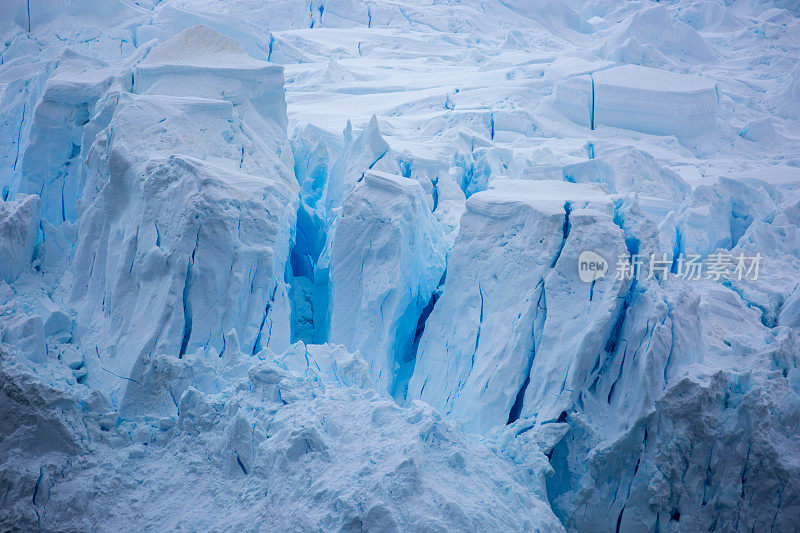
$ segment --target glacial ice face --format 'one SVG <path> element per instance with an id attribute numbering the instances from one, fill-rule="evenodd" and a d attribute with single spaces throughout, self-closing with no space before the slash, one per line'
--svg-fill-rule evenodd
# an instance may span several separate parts
<path id="1" fill-rule="evenodd" d="M 444 275 L 446 244 L 443 233 L 432 213 L 421 188 L 414 180 L 370 170 L 365 173 L 363 179 L 345 199 L 329 240 L 330 310 L 329 342 L 346 346 L 361 353 L 370 365 L 372 378 L 378 390 L 405 398 L 404 387 L 413 369 L 416 347 L 424 324 L 423 311 L 435 303 L 434 293 Z"/>
<path id="2" fill-rule="evenodd" d="M 643 530 L 653 523 L 665 524 L 671 528 L 711 529 L 727 523 L 735 530 L 756 529 L 793 530 L 798 510 L 798 456 L 792 443 L 798 426 L 797 389 L 784 380 L 761 380 L 764 374 L 733 376 L 723 371 L 696 378 L 684 378 L 668 390 L 652 411 L 610 447 L 602 447 L 586 461 L 584 453 L 599 437 L 584 418 L 576 418 L 565 440 L 554 449 L 550 460 L 559 474 L 548 480 L 548 494 L 555 510 L 570 530 L 605 531 L 619 523 L 620 530 Z M 750 502 L 745 505 L 737 505 L 743 494 Z M 581 487 L 574 492 L 567 489 L 571 485 Z"/>
<path id="3" fill-rule="evenodd" d="M 34 256 L 41 206 L 40 197 L 35 195 L 20 195 L 13 201 L 5 201 L 0 204 L 0 278 L 8 283 L 13 283 L 20 273 L 28 268 Z"/>
<path id="4" fill-rule="evenodd" d="M 613 310 L 624 287 L 611 276 L 591 285 L 578 282 L 577 257 L 590 244 L 611 259 L 626 249 L 622 233 L 612 222 L 613 206 L 609 197 L 592 184 L 571 184 L 566 182 L 499 180 L 489 190 L 470 196 L 448 267 L 448 274 L 440 300 L 429 317 L 418 351 L 418 360 L 409 387 L 409 398 L 421 398 L 479 432 L 519 417 L 521 410 L 529 415 L 541 411 L 544 417 L 558 418 L 561 408 L 550 400 L 554 387 L 567 386 L 567 373 L 580 371 L 577 365 L 568 371 L 574 346 L 563 344 L 558 332 L 579 346 L 584 340 L 588 351 L 599 342 L 590 338 L 613 326 Z M 577 336 L 566 327 L 570 320 L 585 334 L 587 318 L 599 315 L 597 332 Z M 547 370 L 533 371 L 544 361 L 564 366 L 550 377 Z M 549 307 L 551 298 L 558 302 L 560 294 L 570 294 L 566 307 Z M 590 310 L 577 312 L 569 303 L 582 307 L 589 302 Z M 525 410 L 524 396 L 530 396 L 533 406 Z M 586 298 L 572 297 L 577 288 Z M 547 314 L 556 309 L 556 320 Z"/>
<path id="5" fill-rule="evenodd" d="M 64 221 L 74 221 L 77 217 L 76 204 L 84 185 L 85 176 L 81 174 L 79 160 L 83 139 L 83 128 L 94 115 L 97 102 L 110 87 L 114 79 L 114 73 L 105 68 L 103 63 L 66 51 L 57 60 L 57 65 L 45 85 L 41 99 L 34 108 L 28 144 L 21 158 L 21 171 L 18 185 L 10 187 L 12 193 L 38 194 L 42 200 L 43 210 L 42 217 L 49 222 L 57 225 Z"/>
<path id="6" fill-rule="evenodd" d="M 106 124 L 89 124 L 99 131 L 87 155 L 87 179 L 75 258 L 77 268 L 70 301 L 79 308 L 80 335 L 95 342 L 97 358 L 86 365 L 136 380 L 143 360 L 160 352 L 181 356 L 198 349 L 225 352 L 224 333 L 235 328 L 243 346 L 253 354 L 270 345 L 280 348 L 288 347 L 290 305 L 284 278 L 296 208 L 296 182 L 276 151 L 286 140 L 266 143 L 239 118 L 237 107 L 227 100 L 157 94 L 159 84 L 153 83 L 144 95 L 122 94 L 103 103 L 114 108 Z M 176 38 L 180 42 L 195 37 L 195 28 Z M 162 59 L 173 50 L 167 41 Z M 106 120 L 106 113 L 100 112 L 97 121 Z M 213 72 L 209 76 L 210 86 L 216 79 Z M 224 82 L 235 75 L 226 72 Z M 154 316 L 159 327 L 152 328 Z"/>
<path id="7" fill-rule="evenodd" d="M 176 529 L 577 531 L 794 530 L 799 508 L 800 189 L 798 126 L 800 11 L 789 1 L 755 0 L 652 3 L 479 1 L 119 0 L 5 1 L 0 8 L 0 527 L 49 530 Z M 685 279 L 677 255 L 761 257 L 759 278 Z M 668 256 L 664 277 L 617 278 L 617 261 L 628 254 Z M 604 275 L 584 282 L 586 260 L 606 262 Z"/>
<path id="8" fill-rule="evenodd" d="M 7 139 L 0 148 L 0 168 L 2 172 L 0 179 L 0 195 L 4 200 L 10 198 L 12 190 L 16 191 L 20 179 L 24 152 L 32 125 L 30 118 L 40 97 L 51 67 L 46 61 L 32 61 L 5 68 L 0 79 L 0 103 L 3 113 L 0 123 L 3 139 Z"/>

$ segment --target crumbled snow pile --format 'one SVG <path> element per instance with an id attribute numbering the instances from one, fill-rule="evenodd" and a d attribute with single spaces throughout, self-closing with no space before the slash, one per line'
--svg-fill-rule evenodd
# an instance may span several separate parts
<path id="1" fill-rule="evenodd" d="M 800 525 L 800 57 L 800 11 L 796 2 L 780 0 L 593 1 L 253 0 L 5 0 L 0 9 L 0 530 L 55 531 L 173 530 L 382 531 L 796 531 Z M 728 276 L 687 276 L 681 256 L 707 263 L 733 257 Z M 738 256 L 760 259 L 757 275 L 732 273 Z M 636 276 L 615 275 L 636 254 L 643 259 Z M 583 264 L 605 268 L 587 281 Z M 662 274 L 647 274 L 660 258 Z"/>
<path id="2" fill-rule="evenodd" d="M 45 384 L 19 365 L 3 362 L 1 373 L 4 415 L 1 426 L 8 443 L 2 451 L 5 502 L 0 519 L 25 529 L 114 530 L 124 524 L 126 529 L 149 530 L 177 529 L 398 531 L 403 530 L 558 530 L 561 526 L 542 497 L 542 479 L 501 456 L 475 436 L 464 435 L 429 407 L 419 403 L 404 409 L 373 390 L 365 360 L 338 347 L 315 349 L 300 345 L 283 355 L 279 364 L 237 353 L 205 363 L 201 358 L 157 357 L 145 371 L 141 396 L 125 410 L 126 419 L 119 418 L 103 395 L 79 391 L 80 397 Z M 523 446 L 525 461 L 541 472 L 547 460 L 533 441 Z"/>

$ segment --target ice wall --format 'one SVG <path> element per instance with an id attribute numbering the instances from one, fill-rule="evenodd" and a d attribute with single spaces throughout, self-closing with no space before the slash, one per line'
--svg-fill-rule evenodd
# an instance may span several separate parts
<path id="1" fill-rule="evenodd" d="M 239 78 L 249 80 L 253 74 L 230 59 L 228 69 L 220 75 L 214 70 L 195 70 L 195 84 L 174 77 L 174 71 L 186 70 L 181 54 L 191 58 L 210 47 L 212 53 L 245 54 L 208 28 L 193 28 L 152 51 L 156 58 L 144 65 L 175 63 L 163 68 L 164 78 L 149 70 L 146 82 L 132 87 L 146 94 L 111 94 L 103 101 L 104 108 L 87 127 L 97 133 L 86 156 L 87 185 L 81 203 L 80 229 L 75 257 L 76 273 L 70 302 L 79 309 L 80 334 L 85 342 L 96 345 L 96 358 L 86 364 L 115 376 L 136 378 L 145 359 L 160 354 L 184 355 L 202 348 L 209 356 L 225 352 L 225 332 L 236 329 L 242 348 L 253 354 L 268 346 L 280 349 L 289 345 L 291 307 L 284 275 L 288 261 L 297 204 L 297 183 L 283 160 L 292 160 L 281 126 L 286 118 L 253 105 L 261 96 L 257 85 L 229 100 L 218 98 Z M 110 380 L 101 373 L 94 385 L 113 392 L 132 382 L 125 379 Z M 271 75 L 268 94 L 280 93 L 280 73 L 273 65 L 255 64 Z M 252 126 L 268 122 L 272 125 L 256 134 Z M 200 96 L 190 96 L 193 87 L 199 87 Z M 241 60 L 246 67 L 253 67 L 251 60 Z"/>
<path id="2" fill-rule="evenodd" d="M 573 349 L 592 350 L 603 330 L 610 329 L 624 287 L 611 277 L 589 285 L 577 281 L 577 256 L 591 245 L 610 258 L 625 249 L 621 231 L 612 223 L 613 207 L 608 197 L 594 185 L 562 182 L 499 180 L 489 190 L 470 196 L 450 262 L 442 295 L 428 320 L 418 351 L 418 360 L 409 385 L 409 399 L 421 398 L 480 432 L 519 417 L 521 412 L 557 419 L 561 408 L 557 397 L 572 380 L 572 374 L 587 371 L 578 364 L 572 367 Z M 597 320 L 596 329 L 586 328 L 586 321 Z M 550 301 L 558 302 L 560 307 L 551 307 Z M 524 403 L 527 394 L 533 403 Z M 577 331 L 570 330 L 568 324 L 573 324 Z M 542 364 L 541 371 L 531 371 Z"/>
<path id="3" fill-rule="evenodd" d="M 38 194 L 42 200 L 43 218 L 55 225 L 65 221 L 74 221 L 77 217 L 76 205 L 85 182 L 80 160 L 83 137 L 83 128 L 96 113 L 95 106 L 114 81 L 114 72 L 106 68 L 105 63 L 67 51 L 56 60 L 57 66 L 45 85 L 41 99 L 33 110 L 33 118 L 27 146 L 21 158 L 21 173 L 18 185 L 11 187 L 11 193 Z"/>
<path id="4" fill-rule="evenodd" d="M 330 271 L 330 322 L 329 341 L 361 352 L 370 365 L 372 378 L 378 390 L 405 398 L 404 385 L 413 370 L 416 346 L 423 326 L 419 321 L 444 275 L 446 244 L 441 228 L 432 214 L 425 195 L 416 181 L 375 171 L 369 171 L 345 200 L 329 241 Z"/>

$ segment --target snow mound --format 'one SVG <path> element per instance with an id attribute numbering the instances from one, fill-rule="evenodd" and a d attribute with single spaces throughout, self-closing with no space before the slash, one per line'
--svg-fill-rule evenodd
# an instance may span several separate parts
<path id="1" fill-rule="evenodd" d="M 153 68 L 168 66 L 183 66 L 189 69 L 206 68 L 225 68 L 249 70 L 277 70 L 275 66 L 271 67 L 263 62 L 250 57 L 238 41 L 226 37 L 207 26 L 199 25 L 187 29 L 158 46 L 141 62 L 142 66 Z"/>
<path id="2" fill-rule="evenodd" d="M 680 64 L 714 62 L 717 56 L 700 34 L 692 27 L 674 17 L 663 4 L 643 9 L 637 12 L 607 39 L 603 48 L 609 51 L 609 56 L 620 55 L 620 49 L 633 44 L 639 51 L 638 57 L 628 57 L 639 64 L 658 64 L 673 61 Z"/>

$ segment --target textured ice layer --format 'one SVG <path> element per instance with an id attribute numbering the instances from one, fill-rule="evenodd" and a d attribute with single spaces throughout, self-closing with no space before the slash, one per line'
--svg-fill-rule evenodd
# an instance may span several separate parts
<path id="1" fill-rule="evenodd" d="M 276 150 L 287 149 L 279 125 L 256 133 L 231 101 L 204 97 L 163 95 L 155 83 L 146 95 L 120 94 L 103 100 L 103 108 L 87 126 L 85 136 L 96 135 L 86 156 L 86 185 L 75 257 L 76 272 L 70 300 L 78 309 L 79 331 L 85 343 L 94 343 L 95 356 L 86 367 L 136 379 L 148 357 L 167 353 L 181 356 L 199 349 L 222 354 L 225 350 L 224 333 L 236 329 L 242 348 L 254 353 L 267 346 L 285 348 L 290 342 L 290 305 L 284 276 L 296 214 L 296 181 Z M 90 372 L 89 382 L 115 394 L 124 381 L 111 384 Z M 205 73 L 206 88 L 219 81 L 216 72 Z M 195 35 L 196 27 L 176 38 L 179 42 Z M 162 56 L 170 56 L 171 42 L 166 42 Z M 185 93 L 193 86 L 178 84 Z"/>
<path id="2" fill-rule="evenodd" d="M 409 387 L 409 398 L 421 398 L 479 432 L 518 418 L 521 412 L 556 419 L 563 408 L 559 396 L 572 381 L 573 374 L 587 371 L 579 366 L 587 363 L 572 364 L 582 350 L 593 350 L 599 341 L 592 338 L 613 325 L 614 309 L 620 305 L 618 297 L 624 286 L 611 276 L 591 285 L 578 281 L 578 254 L 591 247 L 608 256 L 608 263 L 625 249 L 621 230 L 612 223 L 613 209 L 610 198 L 593 184 L 572 184 L 567 182 L 506 180 L 494 182 L 492 189 L 470 196 L 448 267 L 448 273 L 441 298 L 427 322 L 418 351 L 418 360 Z"/>
<path id="3" fill-rule="evenodd" d="M 402 389 L 413 368 L 419 318 L 429 303 L 444 273 L 446 245 L 441 228 L 431 212 L 422 189 L 415 180 L 369 170 L 361 182 L 345 199 L 330 240 L 330 342 L 343 344 L 352 350 L 359 350 L 369 363 L 372 377 L 378 390 L 405 397 Z"/>
<path id="4" fill-rule="evenodd" d="M 0 202 L 0 279 L 12 284 L 21 272 L 28 269 L 34 255 L 41 205 L 39 197 L 34 195 L 30 196 L 19 195 L 15 201 Z"/>
<path id="5" fill-rule="evenodd" d="M 0 365 L 0 428 L 5 436 L 0 453 L 5 496 L 0 521 L 26 529 L 117 529 L 122 525 L 134 529 L 250 529 L 255 525 L 281 530 L 401 531 L 406 530 L 564 530 L 544 500 L 543 479 L 505 458 L 474 436 L 465 436 L 429 407 L 419 403 L 405 409 L 372 391 L 366 361 L 336 346 L 293 347 L 276 362 L 230 351 L 221 359 L 163 356 L 150 362 L 142 376 L 142 396 L 134 418 L 118 419 L 105 395 L 78 391 L 79 396 L 48 386 L 21 366 L 5 362 Z M 519 441 L 527 463 L 541 471 L 547 461 L 534 441 Z"/>
<path id="6" fill-rule="evenodd" d="M 659 135 L 693 136 L 714 128 L 716 124 L 718 100 L 717 85 L 712 81 L 696 76 L 685 75 L 634 65 L 625 65 L 570 78 L 556 88 L 556 104 L 571 120 L 593 129 L 601 125 L 622 128 Z"/>

